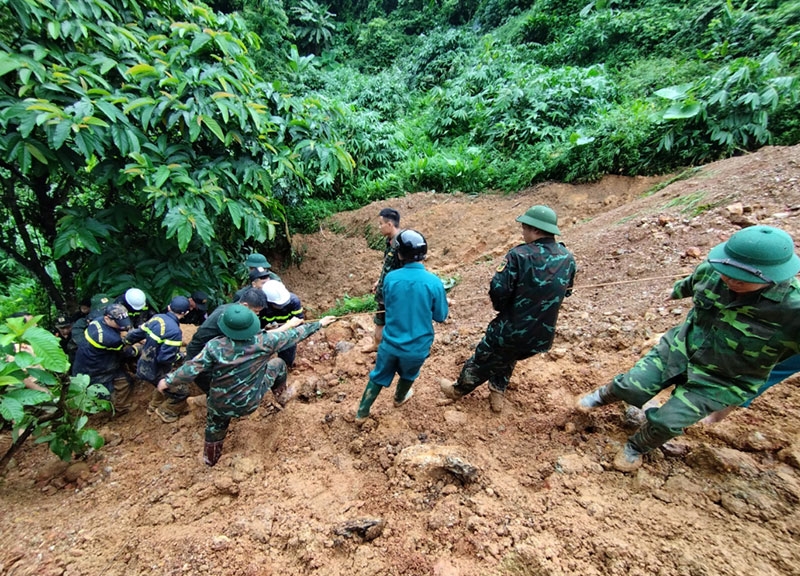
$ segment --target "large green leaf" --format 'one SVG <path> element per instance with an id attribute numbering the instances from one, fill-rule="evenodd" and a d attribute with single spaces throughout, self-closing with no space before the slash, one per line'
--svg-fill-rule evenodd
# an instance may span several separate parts
<path id="1" fill-rule="evenodd" d="M 60 373 L 65 373 L 69 365 L 67 356 L 61 348 L 57 339 L 54 335 L 40 327 L 34 326 L 26 330 L 23 336 L 23 340 L 31 345 L 43 368 Z"/>
<path id="2" fill-rule="evenodd" d="M 692 118 L 696 116 L 701 112 L 702 108 L 699 103 L 694 102 L 692 103 L 676 104 L 667 109 L 662 116 L 665 120 L 671 120 Z"/>
<path id="3" fill-rule="evenodd" d="M 0 416 L 6 421 L 16 423 L 20 422 L 25 416 L 24 405 L 17 400 L 6 395 L 0 396 Z"/>

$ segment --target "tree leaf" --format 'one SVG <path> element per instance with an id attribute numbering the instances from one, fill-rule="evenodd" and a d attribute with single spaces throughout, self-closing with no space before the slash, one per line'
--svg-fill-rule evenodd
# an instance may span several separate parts
<path id="1" fill-rule="evenodd" d="M 225 143 L 225 137 L 223 133 L 222 129 L 218 123 L 212 117 L 202 115 L 198 117 L 199 121 L 206 125 L 223 144 Z"/>
<path id="2" fill-rule="evenodd" d="M 44 369 L 60 373 L 66 372 L 69 365 L 67 357 L 61 348 L 57 338 L 52 334 L 46 330 L 37 326 L 33 326 L 25 331 L 22 339 L 31 345 L 37 357 L 41 359 L 40 363 Z"/>
<path id="3" fill-rule="evenodd" d="M 699 103 L 683 103 L 685 104 L 674 105 L 667 109 L 662 116 L 666 120 L 671 120 L 693 118 L 700 112 L 702 108 Z"/>

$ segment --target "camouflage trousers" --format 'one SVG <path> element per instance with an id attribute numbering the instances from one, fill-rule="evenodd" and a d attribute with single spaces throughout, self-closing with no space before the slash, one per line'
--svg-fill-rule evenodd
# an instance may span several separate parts
<path id="1" fill-rule="evenodd" d="M 710 390 L 706 390 L 703 386 L 688 382 L 686 371 L 674 377 L 668 377 L 665 364 L 655 347 L 638 361 L 628 372 L 616 376 L 612 382 L 611 391 L 615 397 L 627 403 L 641 408 L 646 402 L 668 387 L 675 386 L 670 399 L 658 408 L 651 408 L 646 411 L 647 420 L 659 435 L 672 438 L 681 435 L 685 428 L 697 422 L 711 413 L 725 408 L 727 404 L 714 399 Z"/>
<path id="2" fill-rule="evenodd" d="M 216 392 L 212 379 L 208 397 L 205 442 L 218 442 L 224 439 L 232 419 L 249 415 L 257 409 L 264 396 L 270 391 L 276 392 L 280 390 L 286 385 L 288 374 L 286 363 L 281 358 L 273 358 L 268 362 L 265 376 L 262 380 L 253 382 L 246 399 L 235 404 Z"/>
<path id="3" fill-rule="evenodd" d="M 455 386 L 455 390 L 462 395 L 466 395 L 488 380 L 489 389 L 504 393 L 508 387 L 509 381 L 518 360 L 530 357 L 530 353 L 521 351 L 515 347 L 502 346 L 492 342 L 491 334 L 487 333 L 478 344 L 474 353 L 465 363 Z"/>

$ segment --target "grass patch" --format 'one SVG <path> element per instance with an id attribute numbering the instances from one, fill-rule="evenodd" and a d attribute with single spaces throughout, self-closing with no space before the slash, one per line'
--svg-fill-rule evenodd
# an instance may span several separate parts
<path id="1" fill-rule="evenodd" d="M 438 276 L 442 282 L 446 292 L 449 291 L 461 282 L 461 276 L 457 274 L 453 276 L 446 277 Z"/>
<path id="2" fill-rule="evenodd" d="M 323 313 L 322 316 L 327 316 L 331 315 L 339 317 L 351 314 L 372 312 L 378 309 L 373 294 L 368 294 L 361 296 L 351 297 L 345 294 L 343 298 L 337 299 L 335 305 L 330 309 Z"/>
<path id="3" fill-rule="evenodd" d="M 675 176 L 669 179 L 655 185 L 645 192 L 641 197 L 648 197 L 667 187 L 672 183 L 688 179 L 693 176 L 703 168 L 699 167 L 692 167 L 684 170 Z"/>
<path id="4" fill-rule="evenodd" d="M 386 239 L 380 232 L 380 230 L 375 228 L 372 224 L 367 224 L 364 230 L 364 234 L 368 247 L 373 250 L 384 251 L 386 244 Z"/>

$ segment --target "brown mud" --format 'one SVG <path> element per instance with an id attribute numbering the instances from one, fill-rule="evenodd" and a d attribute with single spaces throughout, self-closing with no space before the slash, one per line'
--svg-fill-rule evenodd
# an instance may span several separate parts
<path id="1" fill-rule="evenodd" d="M 582 417 L 571 409 L 574 396 L 598 386 L 632 365 L 660 333 L 682 320 L 691 303 L 666 300 L 673 280 L 694 268 L 710 248 L 747 223 L 778 225 L 800 239 L 800 147 L 774 148 L 708 165 L 656 191 L 659 179 L 610 177 L 584 185 L 544 184 L 514 195 L 415 194 L 337 215 L 316 234 L 293 238 L 300 265 L 275 268 L 310 311 L 320 314 L 342 297 L 368 293 L 380 268 L 381 253 L 368 247 L 365 234 L 374 233 L 377 211 L 391 205 L 403 214 L 402 226 L 422 230 L 431 246 L 427 267 L 443 277 L 456 277 L 449 320 L 437 326 L 436 341 L 409 403 L 395 410 L 389 391 L 377 398 L 371 419 L 359 430 L 352 419 L 374 357 L 359 351 L 371 343 L 371 316 L 350 315 L 299 344 L 297 368 L 289 376 L 300 393 L 283 411 L 266 401 L 255 414 L 232 424 L 219 465 L 208 469 L 202 462 L 203 414 L 195 412 L 167 425 L 144 413 L 150 390 L 139 387 L 133 413 L 98 424 L 109 444 L 69 469 L 42 446 L 26 445 L 0 481 L 0 575 L 426 575 L 448 576 L 643 575 L 800 575 L 800 390 L 791 378 L 716 426 L 692 426 L 668 453 L 656 451 L 635 474 L 612 471 L 611 458 L 629 433 L 616 406 Z M 564 302 L 553 350 L 518 364 L 502 415 L 490 413 L 486 386 L 455 404 L 444 403 L 435 381 L 440 377 L 454 378 L 492 317 L 487 284 L 506 250 L 522 240 L 515 217 L 538 202 L 558 211 L 564 241 L 574 252 L 580 267 L 574 294 Z"/>

